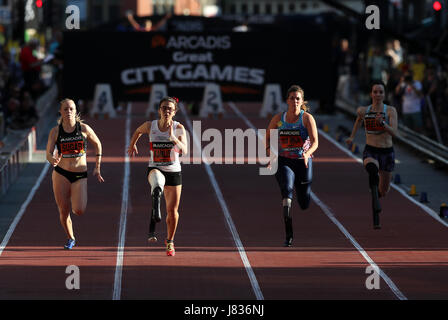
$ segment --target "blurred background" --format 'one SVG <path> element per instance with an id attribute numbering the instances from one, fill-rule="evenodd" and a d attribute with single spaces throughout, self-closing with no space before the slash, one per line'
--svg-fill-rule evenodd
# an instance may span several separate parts
<path id="1" fill-rule="evenodd" d="M 308 98 L 319 102 L 315 113 L 333 114 L 338 103 L 354 111 L 357 105 L 369 104 L 369 83 L 373 80 L 382 80 L 387 86 L 387 102 L 397 107 L 401 116 L 406 111 L 401 108 L 406 93 L 399 89 L 400 79 L 411 76 L 420 90 L 418 111 L 422 121 L 417 123 L 401 123 L 406 127 L 443 145 L 448 142 L 448 43 L 447 12 L 448 0 L 437 1 L 429 0 L 295 0 L 121 0 L 0 0 L 0 118 L 0 137 L 5 137 L 9 131 L 33 127 L 44 113 L 41 106 L 51 100 L 69 96 L 80 102 L 93 99 L 93 85 L 107 80 L 112 86 L 116 106 L 120 108 L 119 101 L 147 100 L 152 83 L 163 82 L 169 84 L 169 93 L 190 101 L 196 96 L 202 97 L 203 83 L 212 80 L 219 83 L 225 99 L 261 102 L 264 86 L 268 83 L 280 83 L 284 92 L 294 82 L 303 86 Z M 367 18 L 366 7 L 373 4 L 380 9 L 380 30 L 367 30 L 365 23 Z M 67 29 L 67 19 L 72 12 L 65 12 L 70 5 L 79 7 L 79 29 Z M 181 41 L 190 41 L 190 47 Z M 49 97 L 40 101 L 46 93 Z M 198 45 L 198 40 L 206 44 Z"/>

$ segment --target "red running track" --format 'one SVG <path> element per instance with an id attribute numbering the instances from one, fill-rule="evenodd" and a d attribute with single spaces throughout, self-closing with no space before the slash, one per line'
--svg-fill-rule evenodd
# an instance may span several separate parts
<path id="1" fill-rule="evenodd" d="M 284 235 L 280 194 L 274 177 L 258 175 L 259 164 L 210 165 L 250 265 L 245 267 L 216 194 L 204 165 L 183 165 L 183 186 L 179 225 L 176 237 L 176 257 L 166 257 L 163 244 L 166 230 L 164 221 L 158 225 L 159 243 L 149 246 L 146 241 L 150 205 L 149 188 L 145 175 L 147 156 L 147 136 L 139 140 L 140 155 L 130 163 L 129 198 L 121 280 L 121 299 L 228 299 L 236 300 L 256 299 L 256 289 L 248 276 L 252 271 L 263 299 L 395 299 L 399 298 L 382 278 L 380 288 L 368 290 L 365 285 L 369 263 L 353 244 L 327 216 L 319 205 L 313 202 L 308 210 L 301 211 L 294 199 L 293 210 L 295 236 L 293 248 L 281 248 Z M 73 251 L 62 250 L 65 240 L 51 189 L 51 170 L 46 176 L 24 214 L 0 258 L 0 299 L 113 299 L 114 290 L 124 174 L 125 116 L 123 112 L 117 119 L 102 120 L 86 119 L 99 136 L 104 146 L 102 173 L 107 182 L 100 184 L 89 178 L 89 201 L 86 215 L 73 218 L 78 244 Z M 448 262 L 445 227 L 399 193 L 393 189 L 383 202 L 382 230 L 372 230 L 366 175 L 362 166 L 320 135 L 320 146 L 315 155 L 313 191 L 370 257 L 407 299 L 446 299 L 448 295 L 448 277 L 445 272 Z M 247 124 L 228 107 L 224 119 L 201 119 L 202 129 L 248 128 Z M 68 275 L 64 271 L 69 264 L 80 267 L 80 290 L 67 290 L 65 284 Z M 239 104 L 239 108 L 257 128 L 266 128 L 269 120 L 257 118 L 257 105 Z M 144 121 L 145 104 L 133 103 L 131 132 Z M 186 120 L 179 111 L 177 118 L 185 124 Z"/>

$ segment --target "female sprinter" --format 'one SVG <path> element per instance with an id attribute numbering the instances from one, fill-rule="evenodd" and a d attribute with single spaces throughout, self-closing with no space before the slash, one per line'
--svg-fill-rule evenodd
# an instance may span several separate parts
<path id="1" fill-rule="evenodd" d="M 166 251 L 168 256 L 175 256 L 174 242 L 174 238 L 177 227 L 179 215 L 178 211 L 182 187 L 182 182 L 181 167 L 179 159 L 179 153 L 186 154 L 187 150 L 186 134 L 184 126 L 173 119 L 178 109 L 178 99 L 171 97 L 165 97 L 160 101 L 158 112 L 160 118 L 152 121 L 147 121 L 137 128 L 131 139 L 128 150 L 128 154 L 131 158 L 134 154 L 138 154 L 136 143 L 143 134 L 149 134 L 150 157 L 146 175 L 151 188 L 152 204 L 152 211 L 148 241 L 157 241 L 155 234 L 155 223 L 161 221 L 160 204 L 161 195 L 164 194 L 166 205 L 167 215 L 166 220 L 167 228 Z"/>
<path id="2" fill-rule="evenodd" d="M 372 196 L 373 223 L 374 229 L 380 229 L 379 213 L 381 212 L 380 197 L 384 197 L 388 192 L 390 188 L 390 184 L 395 164 L 395 158 L 392 137 L 397 135 L 397 112 L 395 108 L 384 103 L 385 93 L 385 86 L 380 82 L 375 82 L 371 87 L 371 93 L 372 105 L 365 107 L 359 107 L 357 110 L 357 117 L 350 137 L 346 139 L 346 143 L 351 145 L 358 129 L 363 121 L 364 122 L 366 137 L 366 143 L 363 155 L 363 164 L 369 176 L 369 185 Z"/>
<path id="3" fill-rule="evenodd" d="M 75 238 L 73 230 L 72 221 L 70 217 L 70 211 L 79 216 L 85 212 L 87 203 L 87 165 L 86 156 L 87 140 L 93 145 L 96 151 L 96 164 L 92 174 L 97 177 L 99 182 L 105 182 L 100 172 L 100 168 L 102 152 L 102 146 L 100 141 L 91 127 L 83 123 L 76 111 L 76 106 L 73 100 L 65 99 L 60 103 L 60 112 L 61 116 L 58 122 L 58 126 L 51 129 L 48 140 L 46 159 L 54 168 L 52 179 L 54 196 L 59 210 L 60 221 L 68 239 L 64 249 L 72 249 L 75 245 Z M 57 156 L 54 151 L 55 145 L 57 148 Z"/>
<path id="4" fill-rule="evenodd" d="M 309 208 L 312 177 L 312 155 L 318 147 L 318 133 L 315 121 L 313 117 L 308 111 L 309 109 L 304 100 L 304 92 L 301 87 L 294 85 L 287 90 L 287 100 L 288 110 L 273 117 L 268 127 L 266 138 L 266 142 L 267 154 L 270 155 L 271 150 L 270 130 L 277 129 L 279 136 L 279 143 L 278 168 L 275 175 L 281 191 L 286 237 L 284 246 L 291 247 L 293 238 L 293 231 L 291 209 L 294 187 L 295 187 L 299 204 L 302 210 Z"/>

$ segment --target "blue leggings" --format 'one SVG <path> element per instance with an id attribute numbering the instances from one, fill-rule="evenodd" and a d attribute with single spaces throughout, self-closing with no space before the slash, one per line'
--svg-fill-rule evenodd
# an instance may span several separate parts
<path id="1" fill-rule="evenodd" d="M 292 159 L 279 156 L 278 159 L 278 169 L 275 175 L 280 188 L 281 194 L 283 199 L 288 198 L 293 200 L 293 192 L 295 186 L 298 202 L 302 210 L 308 209 L 310 202 L 310 198 L 312 178 L 312 159 L 310 158 L 308 162 L 308 168 L 306 168 L 303 159 Z"/>

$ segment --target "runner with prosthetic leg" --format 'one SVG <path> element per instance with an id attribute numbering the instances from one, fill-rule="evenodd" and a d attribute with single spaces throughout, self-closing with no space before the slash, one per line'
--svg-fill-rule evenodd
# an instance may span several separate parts
<path id="1" fill-rule="evenodd" d="M 271 150 L 271 139 L 270 130 L 278 130 L 279 143 L 278 166 L 275 176 L 279 186 L 282 198 L 283 214 L 283 218 L 285 226 L 285 238 L 284 247 L 291 247 L 293 239 L 293 227 L 291 209 L 294 190 L 295 189 L 299 205 L 302 210 L 308 209 L 310 203 L 311 187 L 313 172 L 312 160 L 313 154 L 318 149 L 318 133 L 316 124 L 314 118 L 309 112 L 309 108 L 304 100 L 304 91 L 298 85 L 293 85 L 288 89 L 286 99 L 288 106 L 288 111 L 277 114 L 273 117 L 269 124 L 266 136 L 266 147 L 268 155 L 270 155 Z M 267 167 L 271 167 L 270 163 Z"/>
<path id="2" fill-rule="evenodd" d="M 160 202 L 163 194 L 165 199 L 167 232 L 166 243 L 166 252 L 168 256 L 175 256 L 174 241 L 174 236 L 177 228 L 179 216 L 178 210 L 179 206 L 182 187 L 182 180 L 181 167 L 179 155 L 187 153 L 187 145 L 186 132 L 183 125 L 173 119 L 178 109 L 178 99 L 171 97 L 163 97 L 159 104 L 159 119 L 145 122 L 137 128 L 133 135 L 129 144 L 128 155 L 132 156 L 139 153 L 136 144 L 141 135 L 146 134 L 149 136 L 149 145 L 150 157 L 146 173 L 147 179 L 151 187 L 151 192 L 152 204 L 148 240 L 151 241 L 158 241 L 155 232 L 156 224 L 161 221 Z"/>
<path id="3" fill-rule="evenodd" d="M 385 196 L 389 191 L 392 178 L 392 172 L 395 166 L 395 156 L 392 137 L 397 135 L 397 113 L 395 108 L 384 103 L 385 93 L 385 86 L 380 82 L 372 83 L 370 95 L 372 99 L 372 104 L 367 107 L 359 107 L 357 110 L 357 117 L 350 137 L 346 139 L 346 143 L 351 146 L 357 131 L 363 122 L 364 123 L 366 136 L 366 144 L 363 153 L 363 163 L 368 175 L 371 198 L 371 203 L 373 218 L 373 225 L 374 229 L 381 229 L 379 214 L 382 210 L 380 202 L 380 198 Z"/>

